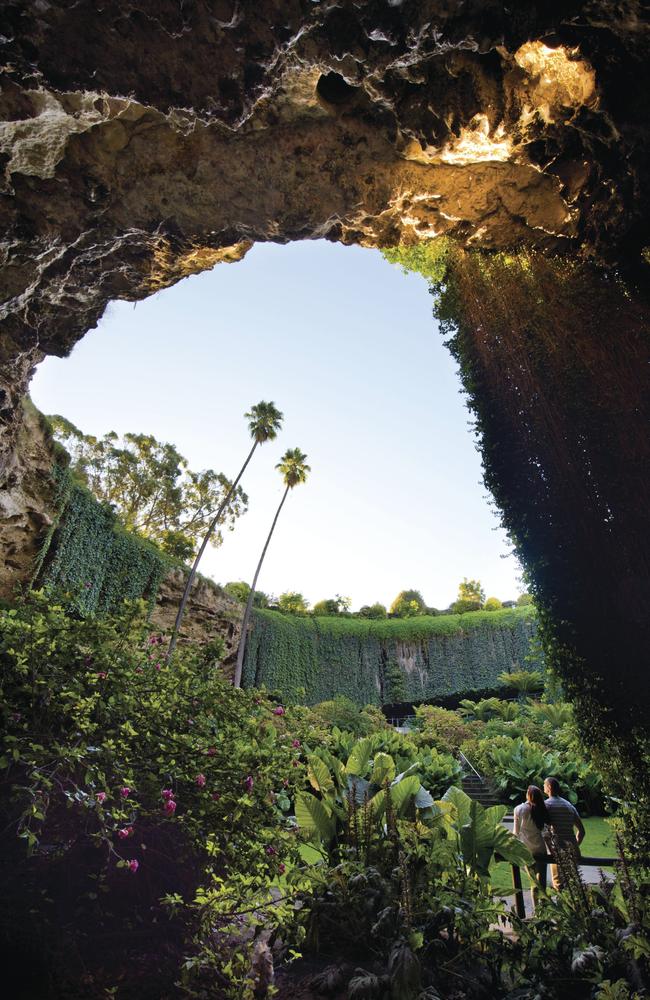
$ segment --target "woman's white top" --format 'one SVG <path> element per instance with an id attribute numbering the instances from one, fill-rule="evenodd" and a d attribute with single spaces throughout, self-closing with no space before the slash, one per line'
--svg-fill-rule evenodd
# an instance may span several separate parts
<path id="1" fill-rule="evenodd" d="M 546 845 L 542 836 L 542 831 L 538 828 L 533 819 L 531 806 L 529 802 L 524 802 L 516 807 L 514 811 L 514 824 L 513 831 L 514 835 L 518 837 L 533 854 L 546 854 Z"/>

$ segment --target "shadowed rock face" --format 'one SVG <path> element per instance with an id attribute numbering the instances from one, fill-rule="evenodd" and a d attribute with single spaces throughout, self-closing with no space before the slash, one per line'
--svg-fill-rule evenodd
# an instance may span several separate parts
<path id="1" fill-rule="evenodd" d="M 21 410 L 18 405 L 34 366 L 47 353 L 62 355 L 98 320 L 110 298 L 138 299 L 217 263 L 240 259 L 253 241 L 320 238 L 377 246 L 448 234 L 470 247 L 503 248 L 526 244 L 620 260 L 639 248 L 638 230 L 646 214 L 648 33 L 639 2 L 498 3 L 493 0 L 372 0 L 366 3 L 301 0 L 178 2 L 174 0 L 34 1 L 3 4 L 3 87 L 0 99 L 0 259 L 3 327 L 0 336 L 0 469 L 9 492 L 19 490 L 24 471 L 16 456 Z"/>

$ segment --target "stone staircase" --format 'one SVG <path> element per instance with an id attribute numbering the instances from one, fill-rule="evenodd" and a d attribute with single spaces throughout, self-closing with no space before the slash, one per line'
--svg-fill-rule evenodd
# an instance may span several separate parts
<path id="1" fill-rule="evenodd" d="M 471 773 L 462 778 L 462 790 L 469 796 L 477 801 L 486 808 L 490 806 L 499 804 L 499 799 L 494 788 L 490 782 L 476 774 Z"/>

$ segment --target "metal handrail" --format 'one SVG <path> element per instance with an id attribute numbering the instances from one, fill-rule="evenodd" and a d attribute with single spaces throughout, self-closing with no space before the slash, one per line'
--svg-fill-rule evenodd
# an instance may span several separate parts
<path id="1" fill-rule="evenodd" d="M 484 783 L 484 778 L 477 770 L 472 764 L 462 751 L 458 748 L 457 753 L 461 763 L 467 766 L 474 774 L 477 777 Z"/>

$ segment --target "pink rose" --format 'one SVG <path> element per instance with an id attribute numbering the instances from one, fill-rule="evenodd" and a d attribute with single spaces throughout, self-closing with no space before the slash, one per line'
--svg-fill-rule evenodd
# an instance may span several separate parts
<path id="1" fill-rule="evenodd" d="M 247 792 L 251 792 L 253 788 L 254 784 L 254 780 L 252 776 L 248 775 L 244 782 L 244 785 Z"/>
<path id="2" fill-rule="evenodd" d="M 172 817 L 175 813 L 177 807 L 177 803 L 172 799 L 169 799 L 164 802 L 163 809 L 167 816 Z"/>
<path id="3" fill-rule="evenodd" d="M 195 782 L 198 787 L 203 788 L 206 784 L 206 778 L 204 774 L 200 773 L 196 777 Z"/>
<path id="4" fill-rule="evenodd" d="M 301 744 L 300 740 L 296 739 L 294 739 L 291 744 L 293 748 L 298 748 L 302 745 Z"/>
<path id="5" fill-rule="evenodd" d="M 139 866 L 139 862 L 135 859 L 130 859 L 127 863 L 128 870 L 132 873 L 137 873 Z"/>
<path id="6" fill-rule="evenodd" d="M 221 799 L 221 794 L 218 792 L 213 792 L 211 798 L 215 801 L 219 801 L 220 797 Z"/>
<path id="7" fill-rule="evenodd" d="M 101 671 L 96 674 L 97 678 L 101 680 L 105 680 L 109 674 L 105 671 Z"/>
<path id="8" fill-rule="evenodd" d="M 273 714 L 277 716 L 282 716 L 285 714 L 285 710 L 283 706 L 278 706 L 273 710 Z"/>
<path id="9" fill-rule="evenodd" d="M 154 664 L 155 669 L 158 671 L 160 671 L 162 666 L 163 665 L 159 662 L 158 662 Z"/>
<path id="10" fill-rule="evenodd" d="M 128 798 L 130 794 L 131 790 L 128 786 L 124 786 L 120 788 L 120 796 L 124 799 Z"/>
<path id="11" fill-rule="evenodd" d="M 174 797 L 174 793 L 172 789 L 161 789 L 161 795 L 164 800 L 169 800 Z"/>
<path id="12" fill-rule="evenodd" d="M 281 862 L 278 867 L 278 870 L 280 874 L 284 874 L 286 870 L 286 868 L 285 864 Z"/>
<path id="13" fill-rule="evenodd" d="M 212 747 L 207 750 L 207 755 L 210 757 L 216 756 L 217 752 L 216 748 Z"/>
<path id="14" fill-rule="evenodd" d="M 118 830 L 118 837 L 123 840 L 128 838 L 133 835 L 133 826 L 128 826 Z"/>
<path id="15" fill-rule="evenodd" d="M 96 795 L 96 799 L 99 804 L 103 803 L 106 799 L 107 795 L 106 793 L 102 791 L 103 792 L 98 792 Z"/>

